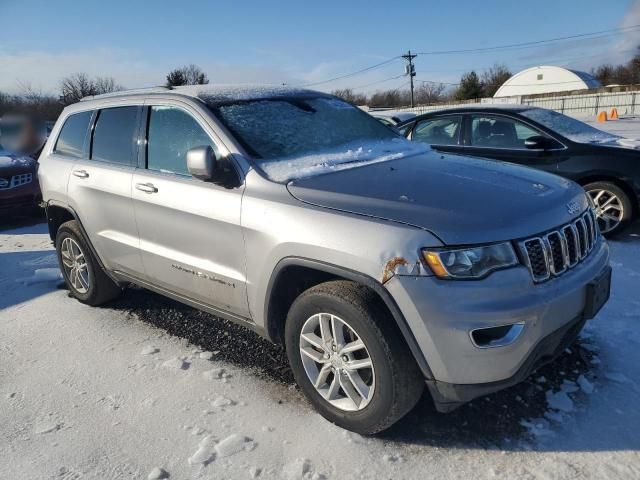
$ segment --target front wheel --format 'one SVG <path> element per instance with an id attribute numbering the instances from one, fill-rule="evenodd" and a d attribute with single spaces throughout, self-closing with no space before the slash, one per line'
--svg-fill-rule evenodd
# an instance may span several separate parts
<path id="1" fill-rule="evenodd" d="M 598 223 L 601 233 L 608 237 L 612 236 L 621 232 L 632 217 L 633 211 L 633 207 L 631 201 L 626 193 L 619 187 L 612 183 L 604 181 L 590 183 L 584 186 L 585 191 L 587 192 L 593 202 Z"/>
<path id="2" fill-rule="evenodd" d="M 288 357 L 296 381 L 319 413 L 333 423 L 361 434 L 374 434 L 386 429 L 412 409 L 419 399 L 424 388 L 424 381 L 415 363 L 399 334 L 392 324 L 393 320 L 376 295 L 369 289 L 349 281 L 334 281 L 321 284 L 306 291 L 295 300 L 288 314 L 285 332 L 285 339 Z"/>

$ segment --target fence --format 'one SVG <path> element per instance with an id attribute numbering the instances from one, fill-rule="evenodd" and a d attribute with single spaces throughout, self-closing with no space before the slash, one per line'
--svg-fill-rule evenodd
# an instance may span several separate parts
<path id="1" fill-rule="evenodd" d="M 421 114 L 432 111 L 472 104 L 483 103 L 497 103 L 522 104 L 545 108 L 576 117 L 596 116 L 599 111 L 609 111 L 613 108 L 617 108 L 619 115 L 631 115 L 640 114 L 640 90 L 631 91 L 587 93 L 579 94 L 520 96 L 493 98 L 485 98 L 459 102 L 452 102 L 434 105 L 427 105 L 397 109 Z"/>

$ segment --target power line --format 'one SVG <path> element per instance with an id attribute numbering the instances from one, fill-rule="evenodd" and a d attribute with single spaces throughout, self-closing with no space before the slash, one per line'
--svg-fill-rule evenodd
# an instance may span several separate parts
<path id="1" fill-rule="evenodd" d="M 640 28 L 640 24 L 626 27 L 579 34 L 542 40 L 495 46 L 469 49 L 450 50 L 434 51 L 418 52 L 419 55 L 441 55 L 456 54 L 473 53 L 514 48 L 526 48 L 554 42 L 564 41 L 584 38 L 585 39 L 601 38 L 610 35 L 615 34 L 626 33 Z M 596 35 L 600 36 L 594 37 Z"/>
<path id="2" fill-rule="evenodd" d="M 346 74 L 325 80 L 317 82 L 302 84 L 299 85 L 306 87 L 319 85 L 332 82 L 338 80 L 351 77 L 380 67 L 390 63 L 402 57 L 399 56 L 395 56 L 377 64 Z"/>
<path id="3" fill-rule="evenodd" d="M 542 40 L 494 46 L 468 49 L 448 50 L 418 52 L 417 55 L 443 55 L 473 53 L 522 48 L 529 48 L 555 42 L 580 39 L 595 39 L 625 33 L 636 30 L 640 28 L 640 24 L 630 26 L 572 35 Z M 301 87 L 308 87 L 320 85 L 355 76 L 391 63 L 406 56 L 398 55 L 373 65 L 348 73 L 324 80 L 315 82 L 304 83 L 297 85 Z"/>
<path id="4" fill-rule="evenodd" d="M 365 88 L 382 83 L 400 78 L 405 76 L 405 74 L 401 74 L 396 76 L 373 82 L 367 84 L 361 85 L 354 87 L 348 87 L 354 90 L 358 89 Z"/>

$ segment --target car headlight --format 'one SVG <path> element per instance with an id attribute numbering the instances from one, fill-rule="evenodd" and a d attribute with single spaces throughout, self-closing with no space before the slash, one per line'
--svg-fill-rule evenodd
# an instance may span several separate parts
<path id="1" fill-rule="evenodd" d="M 422 254 L 426 262 L 437 277 L 445 279 L 476 279 L 484 277 L 495 270 L 511 267 L 520 264 L 511 242 L 502 243 L 484 246 L 446 249 L 423 249 Z"/>

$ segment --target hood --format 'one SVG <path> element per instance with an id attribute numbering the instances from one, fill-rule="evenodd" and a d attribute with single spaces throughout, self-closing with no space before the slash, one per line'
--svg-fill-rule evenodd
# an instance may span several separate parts
<path id="1" fill-rule="evenodd" d="M 621 137 L 611 136 L 613 137 L 596 142 L 591 142 L 590 145 L 596 145 L 611 148 L 616 148 L 628 150 L 640 150 L 640 139 L 636 139 Z"/>
<path id="2" fill-rule="evenodd" d="M 582 188 L 572 181 L 537 170 L 497 161 L 429 152 L 409 157 L 366 165 L 293 181 L 288 184 L 289 193 L 301 201 L 318 206 L 399 222 L 428 230 L 449 245 L 487 243 L 528 237 L 571 221 L 588 206 L 588 201 Z"/>
<path id="3" fill-rule="evenodd" d="M 37 162 L 32 157 L 17 155 L 7 151 L 0 150 L 0 177 L 4 177 L 27 172 L 34 172 Z"/>

